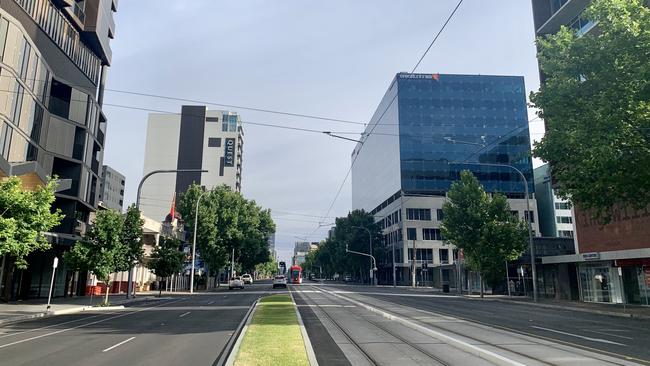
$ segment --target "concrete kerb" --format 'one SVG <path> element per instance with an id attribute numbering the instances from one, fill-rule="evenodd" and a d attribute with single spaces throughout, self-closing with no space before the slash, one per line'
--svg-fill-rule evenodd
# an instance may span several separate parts
<path id="1" fill-rule="evenodd" d="M 230 350 L 225 361 L 220 357 L 215 364 L 218 365 L 223 365 L 230 366 L 234 365 L 237 356 L 242 342 L 246 332 L 253 318 L 253 316 L 259 304 L 259 297 L 252 306 L 238 327 L 239 332 L 235 331 L 236 340 L 234 344 Z M 227 351 L 232 341 L 232 337 L 226 346 L 225 350 Z"/>
<path id="2" fill-rule="evenodd" d="M 370 311 L 378 314 L 385 318 L 399 322 L 412 329 L 425 333 L 450 345 L 473 355 L 502 366 L 526 366 L 519 362 L 512 360 L 493 352 L 471 344 L 452 337 L 442 333 L 395 315 L 389 313 L 361 302 L 329 291 L 324 291 L 332 295 L 353 303 Z"/>
<path id="3" fill-rule="evenodd" d="M 318 366 L 318 362 L 311 342 L 307 332 L 303 321 L 297 306 L 293 295 L 293 291 L 289 291 L 290 296 L 294 305 L 294 307 L 302 336 L 304 343 L 304 345 L 307 355 L 310 366 Z"/>
<path id="4" fill-rule="evenodd" d="M 595 309 L 583 308 L 572 306 L 566 306 L 551 304 L 538 303 L 523 301 L 519 301 L 504 299 L 484 299 L 482 300 L 495 301 L 505 303 L 523 305 L 529 305 L 546 308 L 574 311 L 588 313 L 612 316 L 619 317 L 634 318 L 639 319 L 650 319 L 650 315 L 646 315 L 626 313 L 602 310 Z"/>

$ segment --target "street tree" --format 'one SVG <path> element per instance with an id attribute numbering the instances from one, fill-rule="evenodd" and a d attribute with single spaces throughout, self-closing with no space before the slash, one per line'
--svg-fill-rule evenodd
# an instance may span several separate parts
<path id="1" fill-rule="evenodd" d="M 278 271 L 278 264 L 276 260 L 272 256 L 268 256 L 267 262 L 259 263 L 255 266 L 255 271 L 260 278 L 268 278 L 274 276 Z"/>
<path id="2" fill-rule="evenodd" d="M 8 256 L 15 266 L 20 269 L 27 269 L 26 256 L 35 251 L 43 251 L 49 249 L 50 245 L 43 234 L 59 224 L 63 216 L 59 209 L 52 211 L 52 205 L 55 199 L 54 193 L 57 182 L 52 178 L 43 186 L 37 188 L 33 191 L 23 189 L 21 180 L 16 176 L 0 181 L 0 257 Z"/>
<path id="3" fill-rule="evenodd" d="M 555 34 L 537 39 L 539 64 L 545 80 L 538 92 L 531 93 L 531 101 L 539 110 L 538 115 L 546 122 L 546 134 L 540 142 L 535 144 L 534 155 L 550 163 L 555 186 L 559 195 L 588 210 L 605 222 L 610 219 L 613 208 L 630 206 L 639 209 L 650 205 L 650 91 L 650 11 L 641 0 L 594 0 L 583 16 L 596 24 L 597 30 L 580 36 L 574 29 L 563 27 Z"/>
<path id="4" fill-rule="evenodd" d="M 105 283 L 106 287 L 104 304 L 108 305 L 108 296 L 110 285 L 110 274 L 118 271 L 124 268 L 128 268 L 129 248 L 122 242 L 122 232 L 124 222 L 124 218 L 119 212 L 109 209 L 107 210 L 97 211 L 95 220 L 91 224 L 89 229 L 80 241 L 75 244 L 70 251 L 66 252 L 64 256 L 68 268 L 79 271 L 90 271 L 101 281 Z"/>
<path id="5" fill-rule="evenodd" d="M 255 201 L 245 199 L 240 193 L 232 191 L 228 186 L 223 185 L 205 192 L 197 185 L 191 185 L 185 193 L 180 196 L 178 210 L 183 216 L 190 232 L 194 231 L 194 220 L 197 199 L 203 193 L 202 199 L 199 204 L 197 234 L 197 250 L 211 271 L 220 271 L 230 260 L 230 256 L 233 250 L 239 267 L 245 271 L 253 271 L 256 265 L 268 261 L 268 239 L 275 230 L 275 225 L 272 220 L 270 211 L 264 209 L 257 205 Z"/>
<path id="6" fill-rule="evenodd" d="M 477 178 L 471 172 L 464 170 L 461 174 L 461 180 L 453 183 L 448 194 L 448 201 L 443 204 L 444 217 L 441 228 L 444 239 L 463 251 L 468 268 L 480 275 L 481 279 L 480 293 L 482 298 L 484 293 L 484 279 L 493 285 L 497 279 L 501 278 L 504 271 L 504 262 L 519 258 L 526 248 L 527 242 L 527 229 L 526 222 L 512 215 L 506 197 L 500 194 L 493 194 L 491 198 L 484 190 Z"/>
<path id="7" fill-rule="evenodd" d="M 63 216 L 59 210 L 51 210 L 55 198 L 54 193 L 56 185 L 55 179 L 49 180 L 46 185 L 37 188 L 33 191 L 25 190 L 22 186 L 22 181 L 17 177 L 13 176 L 0 181 L 0 265 L 4 268 L 0 273 L 0 283 L 6 282 L 3 276 L 5 272 L 12 276 L 14 266 L 20 269 L 26 269 L 28 265 L 26 259 L 29 254 L 35 251 L 45 251 L 51 247 L 43 233 L 49 231 L 54 227 L 59 224 Z M 7 300 L 10 295 L 9 287 L 5 287 L 4 292 L 0 294 L 0 298 Z"/>
<path id="8" fill-rule="evenodd" d="M 127 209 L 124 219 L 123 227 L 121 235 L 123 244 L 126 248 L 126 261 L 124 262 L 125 268 L 119 268 L 120 271 L 129 271 L 129 284 L 132 280 L 132 270 L 135 265 L 142 262 L 144 251 L 142 243 L 143 237 L 143 229 L 144 221 L 141 216 L 140 211 L 136 208 L 135 204 L 131 204 Z"/>
<path id="9" fill-rule="evenodd" d="M 172 238 L 163 237 L 160 238 L 158 246 L 155 247 L 148 262 L 148 266 L 159 278 L 167 278 L 181 271 L 183 267 L 184 254 L 180 249 L 180 241 Z M 161 296 L 162 288 L 159 281 L 159 297 Z"/>

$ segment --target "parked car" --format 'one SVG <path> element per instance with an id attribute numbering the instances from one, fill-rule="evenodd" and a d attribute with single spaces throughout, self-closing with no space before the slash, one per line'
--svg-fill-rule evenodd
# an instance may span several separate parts
<path id="1" fill-rule="evenodd" d="M 245 284 L 251 284 L 253 283 L 253 279 L 251 275 L 249 274 L 245 274 L 241 276 L 244 283 Z"/>
<path id="2" fill-rule="evenodd" d="M 344 282 L 351 282 L 352 280 L 351 275 L 345 275 L 344 280 Z"/>
<path id="3" fill-rule="evenodd" d="M 283 275 L 278 275 L 274 277 L 273 284 L 273 288 L 281 287 L 286 288 L 287 286 L 287 281 L 285 276 Z"/>
<path id="4" fill-rule="evenodd" d="M 231 290 L 235 288 L 244 289 L 244 283 L 241 277 L 237 276 L 236 277 L 232 277 L 229 282 L 229 290 Z"/>

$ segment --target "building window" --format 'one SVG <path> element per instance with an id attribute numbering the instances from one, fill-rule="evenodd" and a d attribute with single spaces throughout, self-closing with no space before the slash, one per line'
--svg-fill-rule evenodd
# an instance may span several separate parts
<path id="1" fill-rule="evenodd" d="M 443 221 L 444 219 L 444 213 L 442 209 L 438 209 L 436 210 L 437 216 L 437 220 L 439 221 Z"/>
<path id="2" fill-rule="evenodd" d="M 439 251 L 440 263 L 447 264 L 449 263 L 449 253 L 448 249 L 439 249 Z"/>
<path id="3" fill-rule="evenodd" d="M 209 138 L 208 141 L 208 147 L 221 147 L 221 138 Z"/>
<path id="4" fill-rule="evenodd" d="M 533 211 L 524 211 L 525 215 L 525 219 L 526 221 L 530 220 L 531 223 L 534 223 L 535 221 L 535 216 Z"/>
<path id="5" fill-rule="evenodd" d="M 571 204 L 568 202 L 556 202 L 555 205 L 555 209 L 561 209 L 566 210 L 571 209 Z"/>
<path id="6" fill-rule="evenodd" d="M 442 237 L 440 229 L 434 228 L 424 228 L 423 231 L 423 240 L 442 240 Z"/>
<path id="7" fill-rule="evenodd" d="M 417 229 L 415 228 L 407 228 L 407 240 L 417 240 Z"/>
<path id="8" fill-rule="evenodd" d="M 516 210 L 511 210 L 510 212 L 513 217 L 518 218 L 519 218 L 519 212 Z"/>
<path id="9" fill-rule="evenodd" d="M 571 216 L 557 216 L 556 218 L 556 222 L 558 223 L 562 223 L 569 224 L 573 223 L 572 218 Z"/>
<path id="10" fill-rule="evenodd" d="M 407 208 L 407 220 L 428 221 L 432 220 L 431 219 L 431 210 L 429 209 L 423 209 Z"/>
<path id="11" fill-rule="evenodd" d="M 206 117 L 206 122 L 219 122 L 219 118 L 217 117 Z"/>
<path id="12" fill-rule="evenodd" d="M 571 230 L 558 230 L 558 237 L 567 238 L 573 238 L 573 231 Z"/>
<path id="13" fill-rule="evenodd" d="M 417 248 L 416 251 L 416 260 L 419 261 L 433 262 L 433 249 L 421 248 Z M 409 260 L 413 260 L 413 250 L 414 249 L 410 248 L 408 250 Z"/>

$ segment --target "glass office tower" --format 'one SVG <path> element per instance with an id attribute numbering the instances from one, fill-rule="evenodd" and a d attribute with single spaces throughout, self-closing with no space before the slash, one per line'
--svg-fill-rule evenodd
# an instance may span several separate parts
<path id="1" fill-rule="evenodd" d="M 517 172 L 507 167 L 484 166 L 460 163 L 473 162 L 511 165 L 522 171 L 528 182 L 528 189 L 532 196 L 534 185 L 524 83 L 523 77 L 507 76 L 415 74 L 399 73 L 395 77 L 352 154 L 352 197 L 354 209 L 362 209 L 373 214 L 383 231 L 383 251 L 378 253 L 379 283 L 392 284 L 394 261 L 396 283 L 404 285 L 410 284 L 413 259 L 415 263 L 417 282 L 440 288 L 444 285 L 455 287 L 463 283 L 478 287 L 478 280 L 460 272 L 456 266 L 457 253 L 454 247 L 443 241 L 440 228 L 443 217 L 442 207 L 452 183 L 459 179 L 461 171 L 467 169 L 475 174 L 488 192 L 500 192 L 508 197 L 512 212 L 522 218 L 526 216 L 525 186 Z M 530 200 L 533 231 L 538 232 L 538 225 L 535 219 L 536 201 Z M 425 262 L 430 270 L 421 270 Z"/>
<path id="2" fill-rule="evenodd" d="M 524 198 L 524 186 L 520 177 L 513 169 L 454 163 L 461 162 L 497 163 L 511 165 L 521 170 L 528 180 L 529 192 L 534 190 L 524 81 L 523 77 L 512 76 L 413 74 L 401 73 L 396 76 L 364 134 L 362 144 L 358 144 L 352 155 L 354 165 L 352 173 L 353 207 L 372 211 L 396 193 L 444 196 L 453 182 L 459 179 L 460 171 L 468 168 L 478 177 L 487 191 L 504 193 L 511 198 Z"/>

